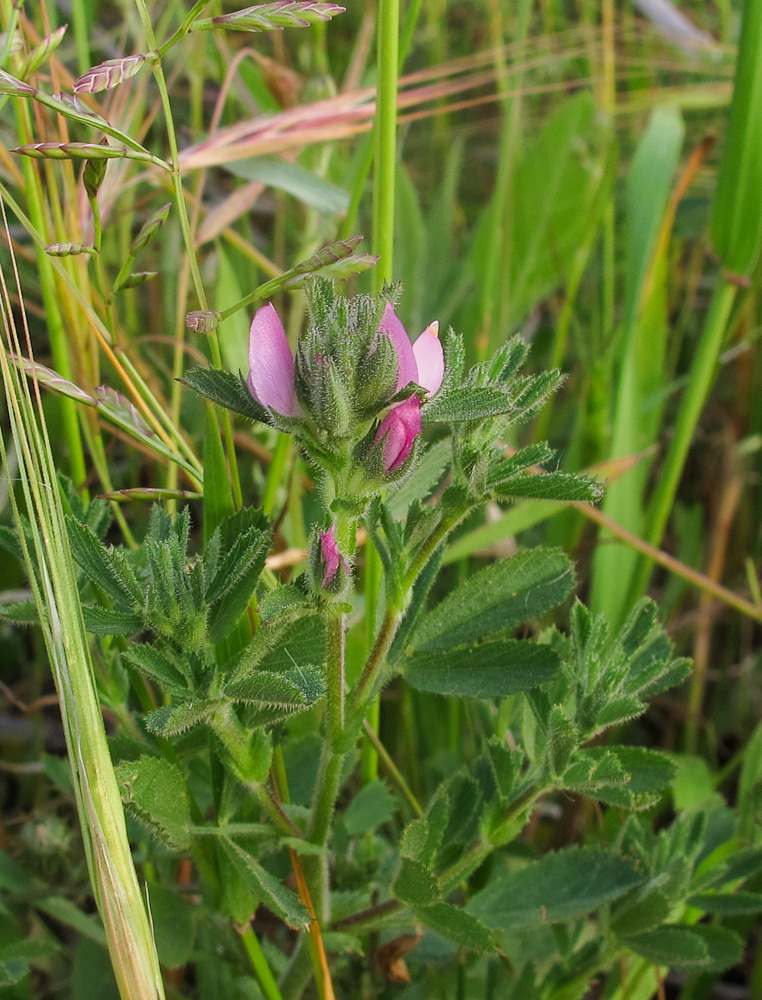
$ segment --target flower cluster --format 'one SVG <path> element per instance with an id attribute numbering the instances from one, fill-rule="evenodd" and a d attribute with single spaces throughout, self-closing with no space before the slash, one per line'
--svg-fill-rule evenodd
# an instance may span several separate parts
<path id="1" fill-rule="evenodd" d="M 391 474 L 405 467 L 421 429 L 422 392 L 430 399 L 441 386 L 444 374 L 444 356 L 435 321 L 412 344 L 391 303 L 387 302 L 381 314 L 369 312 L 369 304 L 379 310 L 374 300 L 366 300 L 366 313 L 357 320 L 358 332 L 334 322 L 332 329 L 321 329 L 319 321 L 299 342 L 296 360 L 289 346 L 281 320 L 271 304 L 256 311 L 250 328 L 248 389 L 257 402 L 278 417 L 310 425 L 329 439 L 359 439 L 366 436 L 369 420 L 373 426 L 380 420 L 372 436 L 373 449 L 380 449 L 384 473 Z"/>

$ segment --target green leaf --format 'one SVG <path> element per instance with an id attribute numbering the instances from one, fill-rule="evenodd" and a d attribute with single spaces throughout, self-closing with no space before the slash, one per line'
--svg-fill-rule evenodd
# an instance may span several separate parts
<path id="1" fill-rule="evenodd" d="M 246 608 L 262 571 L 271 541 L 270 525 L 262 512 L 253 508 L 244 508 L 223 521 L 217 529 L 219 536 L 218 543 L 222 554 L 216 571 L 206 590 L 205 599 L 211 605 L 219 604 L 211 618 L 209 628 L 211 642 L 216 643 L 224 639 L 234 627 Z"/>
<path id="2" fill-rule="evenodd" d="M 466 386 L 447 392 L 440 390 L 432 401 L 426 404 L 420 412 L 424 424 L 436 422 L 460 422 L 484 419 L 484 418 L 510 412 L 515 409 L 515 396 L 500 389 L 487 386 L 479 387 Z"/>
<path id="3" fill-rule="evenodd" d="M 240 414 L 250 420 L 256 420 L 265 423 L 269 422 L 267 410 L 256 402 L 246 386 L 244 379 L 240 376 L 224 370 L 197 366 L 187 371 L 181 381 L 192 389 L 212 402 L 224 408 Z"/>
<path id="4" fill-rule="evenodd" d="M 168 651 L 159 649 L 154 645 L 147 643 L 132 644 L 128 650 L 122 654 L 122 658 L 127 665 L 137 670 L 151 680 L 156 682 L 165 693 L 182 696 L 187 695 L 192 688 L 192 678 L 181 673 L 182 663 Z"/>
<path id="5" fill-rule="evenodd" d="M 174 969 L 187 963 L 192 955 L 197 929 L 198 908 L 194 906 L 185 898 L 169 887 L 153 881 L 148 889 L 151 923 L 161 964 L 169 969 Z"/>
<path id="6" fill-rule="evenodd" d="M 550 647 L 517 640 L 499 639 L 469 646 L 463 646 L 448 650 L 434 650 L 413 654 L 404 670 L 405 679 L 413 688 L 443 695 L 490 699 L 504 697 L 540 685 L 552 677 L 560 664 L 557 655 Z"/>
<path id="7" fill-rule="evenodd" d="M 90 528 L 77 522 L 74 518 L 67 516 L 66 521 L 74 558 L 91 580 L 121 605 L 141 607 L 143 600 L 142 590 L 135 577 L 124 562 L 118 562 L 115 551 L 104 546 Z"/>
<path id="8" fill-rule="evenodd" d="M 141 616 L 123 610 L 106 608 L 95 605 L 84 605 L 82 609 L 85 626 L 88 632 L 97 635 L 122 635 L 131 636 L 140 632 L 145 628 L 145 624 Z"/>
<path id="9" fill-rule="evenodd" d="M 732 892 L 716 893 L 705 892 L 692 894 L 686 901 L 688 905 L 707 912 L 724 916 L 730 916 L 742 914 L 753 914 L 762 913 L 762 893 L 736 890 Z"/>
<path id="10" fill-rule="evenodd" d="M 294 668 L 286 673 L 262 670 L 255 671 L 244 678 L 227 684 L 223 689 L 223 695 L 234 701 L 281 708 L 290 711 L 296 711 L 311 706 L 324 693 L 325 685 L 322 669 L 313 665 L 305 665 L 304 667 Z"/>
<path id="11" fill-rule="evenodd" d="M 494 946 L 491 930 L 477 917 L 461 908 L 446 902 L 441 902 L 430 906 L 413 908 L 416 915 L 427 927 L 462 946 L 480 953 L 492 950 Z"/>
<path id="12" fill-rule="evenodd" d="M 392 891 L 399 900 L 414 906 L 423 906 L 437 902 L 441 899 L 442 892 L 438 879 L 432 870 L 420 862 L 403 856 L 400 861 L 399 871 L 392 887 Z"/>
<path id="13" fill-rule="evenodd" d="M 498 500 L 521 499 L 556 500 L 595 503 L 604 495 L 600 483 L 587 477 L 561 472 L 550 472 L 517 476 L 491 487 L 491 494 Z"/>
<path id="14" fill-rule="evenodd" d="M 630 897 L 626 897 L 612 910 L 611 926 L 615 933 L 620 936 L 645 932 L 662 924 L 669 916 L 671 909 L 670 901 L 665 894 L 658 889 L 652 889 L 644 895 L 642 890 L 636 890 Z"/>
<path id="15" fill-rule="evenodd" d="M 561 603 L 573 587 L 574 577 L 572 565 L 562 551 L 538 548 L 522 552 L 513 557 L 490 566 L 475 574 L 463 585 L 446 598 L 424 618 L 414 634 L 413 643 L 416 652 L 445 650 L 504 632 L 510 627 L 538 616 Z"/>
<path id="16" fill-rule="evenodd" d="M 106 936 L 101 922 L 97 915 L 90 915 L 85 913 L 69 899 L 61 896 L 51 896 L 35 902 L 36 908 L 52 917 L 57 921 L 102 946 L 106 946 Z"/>
<path id="17" fill-rule="evenodd" d="M 634 952 L 655 965 L 684 969 L 704 967 L 709 964 L 709 949 L 702 937 L 695 932 L 695 928 L 673 925 L 663 925 L 659 928 L 622 938 L 622 943 Z"/>
<path id="18" fill-rule="evenodd" d="M 343 818 L 345 828 L 350 835 L 357 835 L 366 833 L 375 829 L 392 818 L 396 811 L 396 803 L 386 784 L 380 780 L 375 780 L 364 786 L 352 800 L 346 810 Z"/>
<path id="19" fill-rule="evenodd" d="M 722 159 L 718 175 L 712 220 L 712 237 L 715 248 L 724 266 L 739 275 L 750 276 L 754 269 L 762 243 L 762 188 L 758 182 L 762 171 L 762 62 L 759 57 L 762 46 L 762 0 L 747 0 L 743 7 L 743 17 L 736 68 L 735 83 Z"/>
<path id="20" fill-rule="evenodd" d="M 344 189 L 313 173 L 294 161 L 289 161 L 273 155 L 263 155 L 248 159 L 233 161 L 225 164 L 225 168 L 231 173 L 250 181 L 256 181 L 285 192 L 293 196 L 318 212 L 329 215 L 344 215 L 349 207 L 350 196 Z"/>
<path id="21" fill-rule="evenodd" d="M 508 929 L 576 919 L 621 896 L 643 879 L 629 862 L 596 848 L 575 848 L 551 853 L 519 870 L 494 878 L 486 888 L 474 896 L 468 906 L 468 910 L 478 916 L 489 926 L 499 929 Z"/>
<path id="22" fill-rule="evenodd" d="M 309 924 L 309 914 L 295 893 L 285 887 L 272 875 L 267 871 L 249 854 L 231 840 L 223 839 L 220 843 L 225 852 L 241 876 L 255 893 L 278 915 L 290 926 L 300 931 Z"/>
<path id="23" fill-rule="evenodd" d="M 4 605 L 0 605 L 0 619 L 15 625 L 35 625 L 39 623 L 39 617 L 36 603 L 34 599 Z"/>
<path id="24" fill-rule="evenodd" d="M 123 800 L 140 821 L 171 847 L 180 850 L 187 849 L 190 843 L 188 828 L 190 824 L 189 802 L 184 779 L 179 767 L 163 759 L 144 756 L 135 761 L 121 763 L 116 770 L 121 786 Z"/>
<path id="25" fill-rule="evenodd" d="M 583 751 L 576 757 L 571 770 L 564 775 L 564 785 L 571 790 L 580 791 L 608 804 L 631 808 L 643 808 L 655 802 L 660 792 L 670 785 L 676 774 L 676 768 L 670 759 L 663 754 L 640 747 L 615 746 L 594 748 Z M 589 776 L 575 782 L 573 776 L 586 766 L 590 768 Z"/>
<path id="26" fill-rule="evenodd" d="M 173 706 L 164 706 L 150 713 L 146 718 L 146 728 L 156 736 L 167 737 L 178 735 L 205 721 L 216 712 L 218 706 L 213 702 L 200 701 L 196 702 L 179 703 Z"/>

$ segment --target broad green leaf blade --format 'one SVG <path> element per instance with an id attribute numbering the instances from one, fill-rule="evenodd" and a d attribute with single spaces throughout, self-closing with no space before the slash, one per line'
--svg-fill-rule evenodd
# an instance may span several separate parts
<path id="1" fill-rule="evenodd" d="M 596 848 L 568 848 L 551 853 L 519 870 L 494 878 L 487 887 L 472 898 L 467 908 L 489 926 L 499 929 L 508 929 L 576 919 L 621 896 L 642 881 L 642 877 L 629 862 Z"/>
<path id="2" fill-rule="evenodd" d="M 403 902 L 416 906 L 423 906 L 438 902 L 441 898 L 442 892 L 438 879 L 432 870 L 420 862 L 404 857 L 400 860 L 400 867 L 392 889 L 395 896 Z"/>
<path id="3" fill-rule="evenodd" d="M 304 929 L 310 920 L 306 909 L 295 894 L 284 886 L 249 854 L 231 840 L 224 838 L 221 842 L 222 847 L 243 879 L 247 882 L 252 890 L 277 914 L 290 926 L 296 929 Z"/>
<path id="4" fill-rule="evenodd" d="M 561 551 L 538 548 L 522 552 L 513 557 L 490 566 L 475 574 L 462 586 L 447 597 L 431 612 L 425 616 L 416 630 L 411 644 L 417 653 L 442 650 L 477 641 L 499 634 L 518 624 L 543 614 L 563 601 L 574 585 L 574 575 L 571 563 Z"/>
<path id="5" fill-rule="evenodd" d="M 551 678 L 558 668 L 559 660 L 556 653 L 546 645 L 533 644 L 527 641 L 501 639 L 474 645 L 415 653 L 403 669 L 406 681 L 414 688 L 443 695 L 490 699 L 504 697 L 538 686 Z"/>
<path id="6" fill-rule="evenodd" d="M 712 236 L 715 249 L 725 267 L 736 274 L 746 277 L 752 275 L 762 244 L 762 97 L 762 0 L 745 0 L 733 96 L 723 155 L 718 176 L 712 223 Z"/>
<path id="7" fill-rule="evenodd" d="M 276 156 L 264 155 L 250 159 L 234 161 L 226 164 L 226 170 L 248 181 L 256 181 L 283 191 L 319 212 L 328 215 L 345 215 L 349 205 L 349 194 L 338 186 L 311 172 L 296 162 L 282 159 Z"/>
<path id="8" fill-rule="evenodd" d="M 762 892 L 735 891 L 733 892 L 709 893 L 695 893 L 686 900 L 686 904 L 709 913 L 725 916 L 741 915 L 762 913 Z"/>
<path id="9" fill-rule="evenodd" d="M 492 493 L 495 499 L 501 500 L 520 499 L 595 503 L 604 495 L 600 483 L 587 477 L 561 472 L 551 472 L 516 476 L 492 487 Z"/>
<path id="10" fill-rule="evenodd" d="M 184 779 L 179 767 L 163 759 L 144 756 L 137 760 L 121 764 L 117 769 L 124 802 L 137 818 L 163 841 L 178 850 L 186 850 L 190 843 L 188 829 L 190 822 L 189 802 Z"/>
<path id="11" fill-rule="evenodd" d="M 439 934 L 463 946 L 479 953 L 492 950 L 494 946 L 490 929 L 478 918 L 460 907 L 444 902 L 424 907 L 414 907 L 414 913 L 427 926 Z"/>
<path id="12" fill-rule="evenodd" d="M 83 607 L 83 617 L 86 629 L 91 633 L 97 635 L 119 635 L 132 636 L 143 630 L 146 626 L 140 616 L 127 611 L 91 605 Z"/>
<path id="13" fill-rule="evenodd" d="M 375 830 L 379 826 L 391 819 L 396 811 L 396 803 L 385 783 L 380 780 L 375 780 L 364 786 L 352 800 L 343 815 L 344 826 L 350 835 L 359 835 Z"/>
<path id="14" fill-rule="evenodd" d="M 224 408 L 240 414 L 249 419 L 268 423 L 267 410 L 256 402 L 248 390 L 243 379 L 239 376 L 224 370 L 197 366 L 186 372 L 181 381 L 212 402 Z"/>

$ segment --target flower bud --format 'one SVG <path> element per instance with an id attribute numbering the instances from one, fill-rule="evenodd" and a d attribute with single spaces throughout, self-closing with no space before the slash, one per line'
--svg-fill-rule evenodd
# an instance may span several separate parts
<path id="1" fill-rule="evenodd" d="M 309 570 L 313 588 L 319 593 L 340 596 L 345 591 L 349 576 L 349 567 L 346 559 L 340 550 L 335 535 L 336 527 L 333 523 L 328 530 L 313 532 L 310 542 Z"/>
<path id="2" fill-rule="evenodd" d="M 422 421 L 420 410 L 421 404 L 418 395 L 412 395 L 408 399 L 394 407 L 380 424 L 374 440 L 376 445 L 382 444 L 383 468 L 387 474 L 396 472 L 408 459 L 412 451 L 416 437 L 421 433 Z"/>

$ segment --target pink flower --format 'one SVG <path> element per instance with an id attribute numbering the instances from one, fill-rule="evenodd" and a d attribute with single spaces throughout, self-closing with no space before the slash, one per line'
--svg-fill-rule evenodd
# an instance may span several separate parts
<path id="1" fill-rule="evenodd" d="M 379 426 L 375 439 L 376 445 L 383 440 L 383 460 L 384 470 L 388 473 L 394 472 L 407 460 L 411 452 L 416 438 L 421 431 L 422 423 L 420 410 L 421 404 L 419 397 L 415 394 L 393 408 Z"/>
<path id="2" fill-rule="evenodd" d="M 290 349 L 282 323 L 271 303 L 259 309 L 255 314 L 250 327 L 249 346 L 249 369 L 248 386 L 253 396 L 260 404 L 286 416 L 296 416 L 299 411 L 294 382 L 294 358 Z"/>
<path id="3" fill-rule="evenodd" d="M 438 336 L 438 324 L 435 320 L 423 332 L 412 345 L 403 326 L 388 302 L 380 326 L 381 331 L 387 333 L 397 352 L 399 363 L 397 383 L 397 392 L 412 381 L 423 387 L 430 397 L 440 389 L 444 374 L 444 358 L 442 346 Z M 414 395 L 393 408 L 379 426 L 375 439 L 376 444 L 383 441 L 383 465 L 387 473 L 394 472 L 407 460 L 422 426 L 419 395 Z"/>
<path id="4" fill-rule="evenodd" d="M 395 312 L 391 303 L 387 303 L 379 329 L 388 335 L 397 352 L 399 365 L 396 390 L 398 391 L 413 381 L 425 388 L 430 396 L 435 394 L 441 386 L 444 373 L 444 358 L 442 346 L 438 336 L 438 325 L 436 321 L 430 324 L 412 345 L 402 324 Z"/>
<path id="5" fill-rule="evenodd" d="M 341 568 L 344 574 L 348 574 L 348 568 L 346 560 L 339 550 L 335 535 L 335 525 L 331 525 L 328 531 L 320 533 L 320 549 L 325 568 L 322 584 L 322 588 L 328 588 Z"/>

